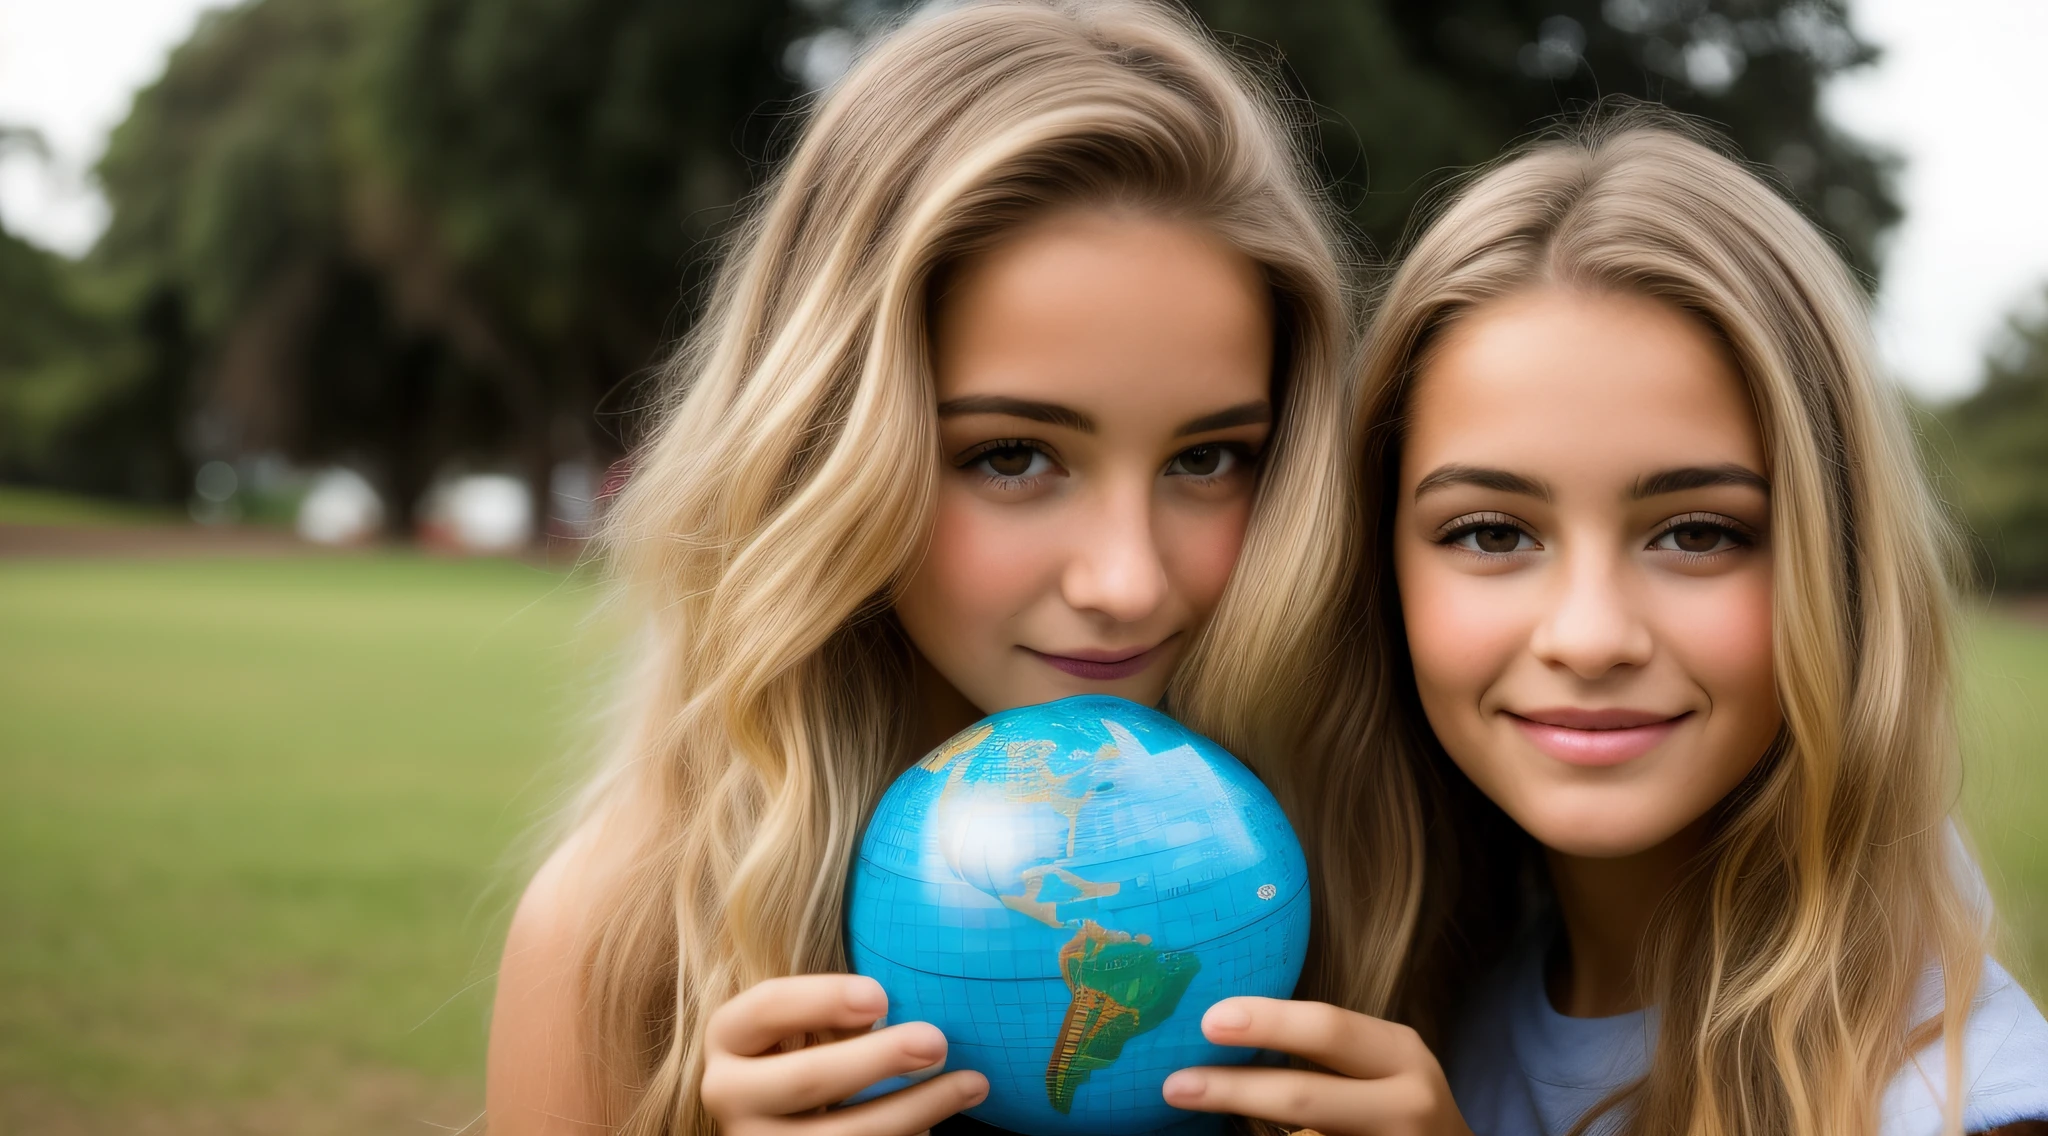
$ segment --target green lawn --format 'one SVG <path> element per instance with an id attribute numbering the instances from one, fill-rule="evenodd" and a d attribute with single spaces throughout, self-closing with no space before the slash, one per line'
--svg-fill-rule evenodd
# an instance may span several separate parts
<path id="1" fill-rule="evenodd" d="M 2048 1005 L 2048 625 L 1987 617 L 1974 622 L 1969 640 L 1960 703 L 1966 756 L 1963 811 L 1995 896 L 2005 934 L 2001 956 L 2044 1005 Z"/>
<path id="2" fill-rule="evenodd" d="M 569 755 L 586 740 L 603 636 L 585 627 L 589 585 L 515 563 L 375 556 L 137 562 L 0 560 L 0 931 L 0 1133 L 433 1133 L 476 1117 L 490 980 L 505 917 L 533 844 L 530 833 L 570 775 Z M 2048 734 L 2048 629 L 1988 618 L 1973 624 L 1965 695 L 1972 761 L 1964 801 L 2013 936 L 2008 955 L 2037 981 L 2048 976 Z"/>
<path id="3" fill-rule="evenodd" d="M 0 1132 L 427 1132 L 464 1125 L 480 1107 L 481 1055 L 495 953 L 532 825 L 558 793 L 598 658 L 583 646 L 589 587 L 521 564 L 389 556 L 139 563 L 0 561 L 0 864 Z"/>

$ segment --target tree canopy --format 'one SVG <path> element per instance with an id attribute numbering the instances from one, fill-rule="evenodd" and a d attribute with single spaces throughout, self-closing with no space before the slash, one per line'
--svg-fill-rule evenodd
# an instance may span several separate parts
<path id="1" fill-rule="evenodd" d="M 2048 592 L 2048 291 L 2044 291 L 2034 306 L 2011 317 L 2002 344 L 1988 356 L 1984 385 L 1975 393 L 1942 410 L 1928 426 L 1938 467 L 1974 541 L 1970 550 L 1982 584 L 2013 592 Z"/>
<path id="2" fill-rule="evenodd" d="M 1879 238 L 1901 215 L 1891 183 L 1894 158 L 1833 128 L 1822 115 L 1820 91 L 1829 78 L 1875 60 L 1875 50 L 1853 33 L 1844 0 L 1325 0 L 1278 4 L 1262 0 L 1195 0 L 1207 22 L 1256 53 L 1276 54 L 1296 90 L 1319 110 L 1319 149 L 1354 220 L 1382 254 L 1394 252 L 1419 200 L 1457 172 L 1488 160 L 1541 125 L 1615 95 L 1658 102 L 1719 127 L 1835 237 L 1851 263 L 1875 283 Z"/>

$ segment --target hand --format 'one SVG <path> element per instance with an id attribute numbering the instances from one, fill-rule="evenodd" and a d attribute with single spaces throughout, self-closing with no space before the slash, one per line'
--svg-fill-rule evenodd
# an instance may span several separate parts
<path id="1" fill-rule="evenodd" d="M 913 1022 L 870 1031 L 887 1009 L 886 994 L 873 979 L 848 975 L 808 975 L 767 980 L 747 989 L 717 1009 L 707 1021 L 705 1069 L 700 1092 L 704 1107 L 725 1136 L 910 1136 L 987 1097 L 988 1083 L 979 1072 L 956 1071 L 851 1107 L 827 1109 L 877 1081 L 942 1065 L 948 1048 L 943 1034 L 929 1023 Z M 778 1050 L 782 1041 L 810 1034 L 847 1037 L 786 1052 Z"/>
<path id="2" fill-rule="evenodd" d="M 1214 1044 L 1275 1050 L 1309 1060 L 1325 1071 L 1255 1067 L 1203 1067 L 1178 1070 L 1166 1080 L 1162 1093 L 1167 1103 L 1188 1110 L 1225 1113 L 1266 1120 L 1294 1129 L 1310 1128 L 1326 1136 L 1471 1136 L 1435 1057 L 1412 1029 L 1322 1003 L 1239 997 L 1216 1002 L 1203 1017 L 1203 1035 Z"/>

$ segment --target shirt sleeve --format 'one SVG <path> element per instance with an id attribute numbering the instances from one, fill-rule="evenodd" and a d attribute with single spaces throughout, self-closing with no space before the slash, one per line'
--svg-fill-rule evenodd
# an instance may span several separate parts
<path id="1" fill-rule="evenodd" d="M 1964 1129 L 1968 1132 L 1986 1132 L 2019 1122 L 2048 1120 L 2048 1023 L 2022 987 L 1994 960 L 1988 959 L 1963 1037 Z M 1882 1107 L 1884 1136 L 1939 1136 L 1945 1087 L 1943 1048 L 1939 1041 L 1913 1057 L 1889 1087 Z"/>

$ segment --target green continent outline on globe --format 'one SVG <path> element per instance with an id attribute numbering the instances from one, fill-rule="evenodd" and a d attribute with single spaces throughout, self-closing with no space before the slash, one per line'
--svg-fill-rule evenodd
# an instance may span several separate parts
<path id="1" fill-rule="evenodd" d="M 1060 971 L 1073 996 L 1046 1069 L 1047 1092 L 1052 1108 L 1064 1115 L 1070 1112 L 1074 1095 L 1094 1071 L 1115 1062 L 1130 1039 L 1155 1028 L 1171 1016 L 1201 965 L 1193 953 L 1155 949 L 1147 936 L 1108 930 L 1090 919 L 1059 951 Z"/>

